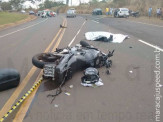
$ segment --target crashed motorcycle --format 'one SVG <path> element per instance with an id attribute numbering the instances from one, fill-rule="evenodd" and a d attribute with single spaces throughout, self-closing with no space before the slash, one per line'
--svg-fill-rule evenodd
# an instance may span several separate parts
<path id="1" fill-rule="evenodd" d="M 84 41 L 80 41 L 80 43 L 73 47 L 68 47 L 61 49 L 56 49 L 56 51 L 55 52 L 47 53 L 42 53 L 35 55 L 32 59 L 32 64 L 38 68 L 43 69 L 43 78 L 52 78 L 52 80 L 56 80 L 56 82 L 61 83 L 66 80 L 70 79 L 74 73 L 80 70 L 83 70 L 89 67 L 96 67 L 96 68 L 100 67 L 105 66 L 108 68 L 112 65 L 112 61 L 108 59 L 112 56 L 113 56 L 114 50 L 113 51 L 106 54 L 102 52 L 98 49 L 90 45 L 86 42 Z"/>

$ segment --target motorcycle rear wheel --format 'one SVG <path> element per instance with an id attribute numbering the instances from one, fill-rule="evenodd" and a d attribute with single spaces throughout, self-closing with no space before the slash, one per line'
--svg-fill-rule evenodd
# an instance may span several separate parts
<path id="1" fill-rule="evenodd" d="M 55 60 L 58 58 L 47 53 L 40 53 L 38 54 L 34 56 L 33 55 L 32 61 L 33 65 L 37 67 L 38 68 L 43 69 L 44 67 L 44 65 L 49 64 L 53 64 L 54 63 L 55 65 Z"/>

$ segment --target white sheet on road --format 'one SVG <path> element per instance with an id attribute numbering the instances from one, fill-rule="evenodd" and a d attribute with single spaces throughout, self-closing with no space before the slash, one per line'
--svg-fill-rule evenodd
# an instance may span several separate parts
<path id="1" fill-rule="evenodd" d="M 112 36 L 113 34 L 113 41 L 110 42 L 115 43 L 121 43 L 126 39 L 130 37 L 127 35 L 119 34 L 115 34 L 107 32 L 99 31 L 95 31 L 97 32 L 89 32 L 85 33 L 85 36 L 87 40 L 89 40 L 94 41 L 99 39 L 103 37 L 107 37 L 105 38 L 109 39 L 111 34 Z"/>

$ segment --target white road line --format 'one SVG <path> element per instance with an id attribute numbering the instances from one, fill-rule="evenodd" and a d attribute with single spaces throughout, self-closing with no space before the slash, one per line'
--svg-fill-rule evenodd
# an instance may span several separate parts
<path id="1" fill-rule="evenodd" d="M 163 49 L 158 47 L 159 46 L 155 46 L 149 43 L 142 40 L 138 40 L 138 41 L 147 45 L 154 48 L 163 52 Z"/>
<path id="2" fill-rule="evenodd" d="M 86 22 L 85 20 L 84 22 L 76 34 L 72 40 L 69 44 L 68 46 L 71 46 L 72 42 L 73 43 L 77 36 L 80 32 L 82 28 Z"/>
<path id="3" fill-rule="evenodd" d="M 39 24 L 42 23 L 48 19 L 46 19 L 42 21 L 37 23 L 23 28 L 9 33 L 1 36 L 0 37 L 1 38 L 5 37 L 12 34 L 16 33 L 20 31 L 22 31 L 26 29 L 30 28 Z"/>
<path id="4" fill-rule="evenodd" d="M 127 21 L 137 23 L 141 24 L 154 26 L 159 27 L 163 27 L 163 26 L 162 26 L 151 24 L 140 22 L 133 21 L 129 20 L 125 20 Z"/>
<path id="5" fill-rule="evenodd" d="M 92 20 L 93 22 L 98 23 L 100 23 L 94 20 Z"/>

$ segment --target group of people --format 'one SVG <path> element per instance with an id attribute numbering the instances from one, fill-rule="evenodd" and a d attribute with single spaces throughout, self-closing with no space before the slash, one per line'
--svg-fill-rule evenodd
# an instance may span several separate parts
<path id="1" fill-rule="evenodd" d="M 157 8 L 156 12 L 157 18 L 161 18 L 162 16 L 162 9 L 161 8 Z M 148 12 L 149 19 L 151 17 L 152 13 L 152 7 L 149 7 Z"/>

